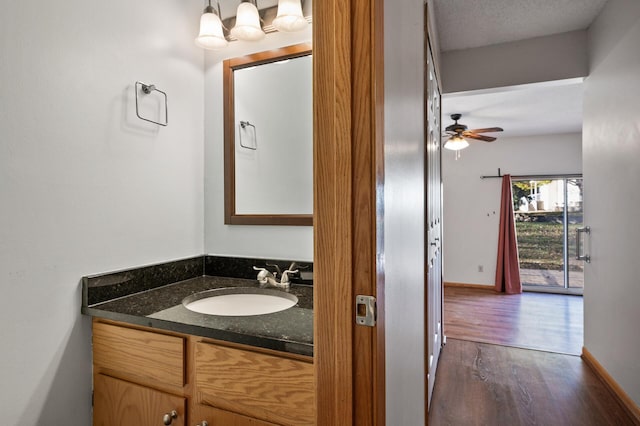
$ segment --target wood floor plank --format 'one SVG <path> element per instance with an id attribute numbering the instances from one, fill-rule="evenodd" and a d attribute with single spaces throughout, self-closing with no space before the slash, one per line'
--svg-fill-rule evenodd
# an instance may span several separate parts
<path id="1" fill-rule="evenodd" d="M 499 294 L 490 289 L 451 287 L 445 287 L 444 296 L 444 333 L 451 338 L 577 355 L 581 354 L 583 343 L 583 304 L 581 296 L 535 293 L 526 293 L 515 295 Z"/>
<path id="2" fill-rule="evenodd" d="M 530 350 L 453 339 L 449 338 L 440 359 L 429 417 L 429 425 L 578 425 L 582 426 L 619 425 L 635 425 L 618 402 L 583 361 L 577 356 Z"/>

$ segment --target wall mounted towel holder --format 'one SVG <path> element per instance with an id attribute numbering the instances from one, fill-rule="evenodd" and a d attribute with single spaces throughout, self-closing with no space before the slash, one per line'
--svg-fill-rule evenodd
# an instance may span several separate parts
<path id="1" fill-rule="evenodd" d="M 257 150 L 257 139 L 256 130 L 256 126 L 247 121 L 240 121 L 240 127 L 239 138 L 240 146 L 243 148 L 253 150 Z M 243 133 L 246 133 L 249 137 L 252 130 L 254 145 L 252 146 L 243 143 Z"/>
<path id="2" fill-rule="evenodd" d="M 167 94 L 163 91 L 159 90 L 154 84 L 146 84 L 136 80 L 135 87 L 136 113 L 137 117 L 142 120 L 146 121 L 162 126 L 168 126 L 168 113 Z M 155 91 L 163 95 L 164 103 L 165 118 L 164 123 L 160 122 L 141 116 L 139 110 L 139 102 L 140 92 L 146 95 L 150 94 Z"/>

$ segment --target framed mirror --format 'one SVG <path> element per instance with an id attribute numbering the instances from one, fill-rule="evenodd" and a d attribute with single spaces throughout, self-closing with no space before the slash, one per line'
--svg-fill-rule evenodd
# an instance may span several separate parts
<path id="1" fill-rule="evenodd" d="M 225 201 L 225 224 L 246 225 L 313 225 L 313 136 L 312 65 L 311 44 L 305 43 L 226 60 L 223 64 Z"/>

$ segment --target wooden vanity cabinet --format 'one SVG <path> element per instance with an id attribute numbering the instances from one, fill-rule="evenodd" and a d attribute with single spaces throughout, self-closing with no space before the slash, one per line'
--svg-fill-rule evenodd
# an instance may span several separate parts
<path id="1" fill-rule="evenodd" d="M 315 390 L 312 358 L 214 341 L 195 336 L 185 335 L 98 319 L 94 319 L 93 328 L 94 402 L 94 426 L 152 426 L 156 425 L 225 426 L 290 426 L 313 425 L 315 421 Z"/>

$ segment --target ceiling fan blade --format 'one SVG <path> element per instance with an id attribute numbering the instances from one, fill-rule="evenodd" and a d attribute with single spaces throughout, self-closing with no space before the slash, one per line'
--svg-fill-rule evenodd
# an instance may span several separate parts
<path id="1" fill-rule="evenodd" d="M 468 138 L 475 139 L 487 142 L 492 142 L 496 140 L 498 138 L 488 136 L 480 135 L 467 131 L 469 132 L 463 132 L 463 137 Z"/>
<path id="2" fill-rule="evenodd" d="M 493 128 L 489 128 L 475 129 L 467 130 L 468 132 L 479 133 L 485 133 L 498 132 L 502 132 L 503 130 L 502 128 L 498 127 L 491 127 Z"/>

